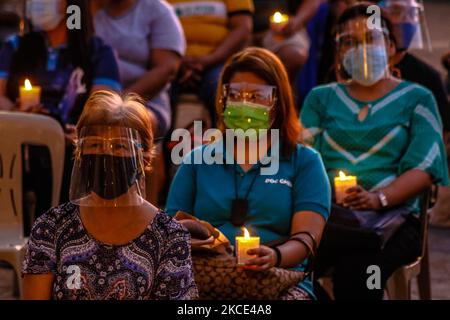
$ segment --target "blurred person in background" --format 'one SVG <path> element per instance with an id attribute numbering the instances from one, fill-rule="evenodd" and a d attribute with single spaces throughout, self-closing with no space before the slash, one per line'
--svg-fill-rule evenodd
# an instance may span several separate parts
<path id="1" fill-rule="evenodd" d="M 450 95 L 450 52 L 447 52 L 442 58 L 442 64 L 446 70 L 447 73 L 446 78 L 446 83 L 447 95 Z"/>
<path id="2" fill-rule="evenodd" d="M 150 101 L 147 104 L 154 126 L 155 138 L 160 138 L 164 136 L 170 127 L 171 111 L 168 93 L 169 85 L 176 75 L 185 51 L 185 41 L 182 28 L 172 8 L 165 1 L 155 0 L 104 0 L 99 2 L 104 4 L 94 17 L 96 34 L 102 38 L 107 44 L 111 46 L 117 55 L 121 82 L 125 92 L 137 93 Z"/>
<path id="3" fill-rule="evenodd" d="M 182 24 L 186 38 L 187 46 L 186 55 L 183 59 L 179 73 L 174 85 L 172 94 L 174 104 L 176 104 L 178 95 L 183 92 L 195 92 L 203 104 L 208 108 L 213 126 L 215 126 L 215 97 L 219 76 L 225 62 L 228 58 L 246 46 L 251 39 L 252 26 L 253 2 L 249 0 L 208 0 L 204 1 L 194 0 L 167 0 L 173 7 Z"/>
<path id="4" fill-rule="evenodd" d="M 313 18 L 323 0 L 304 0 L 300 1 L 284 0 L 279 1 L 263 0 L 254 0 L 255 11 L 254 16 L 254 44 L 268 49 L 276 54 L 281 60 L 287 69 L 291 84 L 294 84 L 299 71 L 306 62 L 309 52 L 310 42 L 306 27 L 307 23 Z M 279 28 L 272 28 L 270 20 L 276 12 L 283 14 L 288 15 L 288 22 L 280 24 Z"/>
<path id="5" fill-rule="evenodd" d="M 330 7 L 329 16 L 327 20 L 326 27 L 326 31 L 324 37 L 324 43 L 322 48 L 321 57 L 318 68 L 318 84 L 322 84 L 330 82 L 335 80 L 335 76 L 331 77 L 334 71 L 335 49 L 334 29 L 340 16 L 345 9 L 354 4 L 357 0 L 328 0 Z"/>
<path id="6" fill-rule="evenodd" d="M 450 127 L 450 105 L 444 84 L 441 75 L 438 70 L 421 59 L 415 54 L 408 52 L 411 50 L 431 50 L 431 41 L 425 15 L 425 10 L 423 1 L 419 0 L 383 0 L 378 3 L 386 12 L 388 17 L 393 25 L 397 52 L 391 59 L 394 75 L 402 79 L 418 83 L 429 89 L 433 94 L 436 100 L 443 123 L 443 138 L 449 151 Z M 438 200 L 432 214 L 431 223 L 435 225 L 442 225 L 443 220 L 448 219 L 449 215 L 443 208 L 448 208 L 450 200 L 446 200 L 450 194 L 450 187 L 440 186 L 438 192 Z"/>
<path id="7" fill-rule="evenodd" d="M 450 106 L 441 75 L 436 69 L 421 59 L 415 54 L 410 53 L 409 50 L 422 49 L 429 50 L 431 47 L 428 28 L 426 22 L 423 1 L 417 0 L 383 0 L 378 3 L 385 11 L 393 26 L 393 33 L 395 38 L 396 52 L 390 62 L 393 69 L 393 73 L 396 77 L 420 84 L 429 89 L 433 94 L 436 100 L 443 123 L 444 134 L 448 135 L 450 131 Z"/>
<path id="8" fill-rule="evenodd" d="M 145 104 L 151 117 L 156 139 L 160 141 L 164 138 L 171 126 L 172 115 L 169 95 L 170 83 L 174 80 L 185 52 L 186 46 L 182 28 L 171 6 L 164 1 L 156 0 L 96 0 L 97 9 L 94 19 L 96 33 L 109 45 L 113 48 L 118 58 L 120 77 L 124 92 L 131 92 L 139 94 L 149 101 Z M 155 169 L 148 177 L 148 199 L 157 204 L 162 187 L 165 183 L 163 154 L 161 144 L 157 144 L 157 154 L 154 165 Z"/>
<path id="9" fill-rule="evenodd" d="M 111 48 L 93 34 L 92 21 L 87 0 L 27 0 L 26 5 L 26 17 L 30 24 L 30 32 L 11 38 L 0 50 L 0 109 L 42 113 L 51 116 L 60 122 L 66 133 L 67 146 L 64 173 L 61 195 L 61 201 L 67 201 L 71 164 L 71 149 L 75 124 L 90 93 L 103 89 L 120 91 L 121 88 L 117 63 Z M 26 192 L 30 191 L 30 201 L 36 201 L 36 213 L 43 213 L 50 207 L 51 185 L 51 170 L 48 152 L 41 146 L 28 146 L 29 162 L 24 166 L 29 169 L 25 174 L 24 187 Z M 26 79 L 30 80 L 32 85 L 41 87 L 40 105 L 22 106 L 19 96 L 19 87 L 24 85 Z M 70 16 L 66 12 L 67 6 L 75 5 L 80 8 L 80 29 L 68 29 L 65 23 Z"/>
<path id="10" fill-rule="evenodd" d="M 443 227 L 450 228 L 450 188 L 446 187 L 440 186 L 438 190 L 438 194 L 437 201 L 432 210 L 430 214 L 430 225 L 438 227 Z M 442 64 L 447 71 L 447 97 L 450 97 L 450 51 L 442 56 Z M 446 145 L 447 155 L 447 163 L 450 168 L 450 132 L 448 131 L 444 133 L 444 141 Z"/>

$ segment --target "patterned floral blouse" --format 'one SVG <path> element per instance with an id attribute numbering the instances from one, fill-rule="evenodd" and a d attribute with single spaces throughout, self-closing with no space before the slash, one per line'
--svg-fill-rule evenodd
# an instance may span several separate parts
<path id="1" fill-rule="evenodd" d="M 33 227 L 23 265 L 23 274 L 38 274 L 51 273 L 55 274 L 53 289 L 53 299 L 137 299 L 168 299 L 181 300 L 198 298 L 198 293 L 194 279 L 190 248 L 190 235 L 183 227 L 160 210 L 156 216 L 140 236 L 124 245 L 108 245 L 100 243 L 87 233 L 80 218 L 78 206 L 69 203 L 51 209 L 37 220 Z"/>

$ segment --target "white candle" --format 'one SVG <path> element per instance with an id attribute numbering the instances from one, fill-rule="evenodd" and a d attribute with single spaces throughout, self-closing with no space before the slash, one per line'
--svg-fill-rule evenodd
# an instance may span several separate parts
<path id="1" fill-rule="evenodd" d="M 357 185 L 357 177 L 355 176 L 346 176 L 344 172 L 340 171 L 339 172 L 339 176 L 335 177 L 334 179 L 335 191 L 336 203 L 338 204 L 342 204 L 343 200 L 346 196 L 346 191 L 350 188 Z"/>
<path id="2" fill-rule="evenodd" d="M 29 107 L 36 106 L 40 104 L 41 92 L 41 87 L 37 86 L 33 87 L 28 79 L 26 79 L 24 84 L 25 85 L 20 87 L 20 106 L 21 110 L 23 110 Z"/>
<path id="3" fill-rule="evenodd" d="M 260 237 L 251 237 L 247 229 L 245 227 L 243 228 L 244 232 L 244 236 L 236 237 L 236 245 L 237 261 L 238 265 L 243 265 L 249 260 L 254 257 L 253 255 L 249 255 L 247 252 L 248 250 L 256 248 L 259 248 L 260 244 Z"/>

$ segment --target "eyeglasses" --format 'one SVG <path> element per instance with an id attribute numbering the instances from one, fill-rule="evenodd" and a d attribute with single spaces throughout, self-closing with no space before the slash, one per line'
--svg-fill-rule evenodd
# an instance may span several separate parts
<path id="1" fill-rule="evenodd" d="M 276 87 L 269 85 L 264 85 L 248 83 L 231 83 L 223 85 L 223 96 L 226 97 L 227 101 L 234 102 L 240 102 L 244 101 L 253 103 L 268 107 L 273 107 L 276 101 Z"/>

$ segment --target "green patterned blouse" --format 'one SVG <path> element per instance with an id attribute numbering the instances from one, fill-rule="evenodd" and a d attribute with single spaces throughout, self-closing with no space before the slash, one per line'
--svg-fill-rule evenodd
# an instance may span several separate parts
<path id="1" fill-rule="evenodd" d="M 365 102 L 352 98 L 348 93 L 345 84 L 334 83 L 314 88 L 305 100 L 300 119 L 305 129 L 305 138 L 322 156 L 331 184 L 340 169 L 347 174 L 356 175 L 359 184 L 367 190 L 374 190 L 386 186 L 403 173 L 412 169 L 420 169 L 430 174 L 434 183 L 448 185 L 448 172 L 445 149 L 442 138 L 442 123 L 435 100 L 431 92 L 420 85 L 403 80 L 397 87 L 384 96 L 373 101 Z M 414 212 L 417 208 L 417 202 L 412 200 L 409 204 Z"/>

